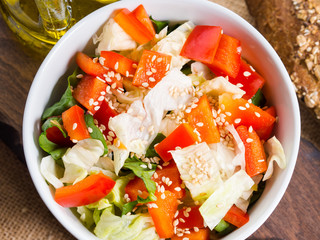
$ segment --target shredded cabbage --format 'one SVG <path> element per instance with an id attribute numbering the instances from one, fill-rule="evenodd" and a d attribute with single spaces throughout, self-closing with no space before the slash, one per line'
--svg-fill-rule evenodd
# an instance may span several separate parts
<path id="1" fill-rule="evenodd" d="M 98 38 L 94 39 L 94 43 L 95 45 L 98 41 L 99 42 L 98 46 L 96 49 L 96 55 L 100 55 L 101 50 L 102 51 L 120 51 L 134 49 L 136 48 L 137 44 L 111 17 L 103 27 L 103 31 L 102 33 Z"/>
<path id="2" fill-rule="evenodd" d="M 219 167 L 215 159 L 214 151 L 211 151 L 207 144 L 204 142 L 199 144 L 190 146 L 179 150 L 170 151 L 180 173 L 180 176 L 186 186 L 190 191 L 191 197 L 195 200 L 202 200 L 208 198 L 222 183 L 219 171 Z"/>
<path id="3" fill-rule="evenodd" d="M 274 136 L 275 137 L 270 138 L 264 145 L 265 150 L 268 155 L 267 164 L 268 162 L 268 167 L 266 172 L 263 178 L 263 181 L 265 181 L 269 179 L 272 175 L 273 171 L 273 162 L 275 161 L 281 169 L 284 169 L 286 166 L 286 160 L 285 156 L 284 151 L 281 144 L 278 139 Z"/>
<path id="4" fill-rule="evenodd" d="M 200 62 L 194 62 L 191 64 L 191 68 L 192 74 L 196 75 L 201 76 L 206 80 L 213 79 L 214 75 L 207 65 L 204 64 Z"/>
<path id="5" fill-rule="evenodd" d="M 94 230 L 94 232 L 98 237 L 102 239 L 115 240 L 134 240 L 132 239 L 139 240 L 155 240 L 160 238 L 157 234 L 153 225 L 152 218 L 147 214 L 124 215 L 121 217 L 114 215 L 108 208 L 102 212 L 102 214 Z M 146 230 L 147 234 L 145 232 Z"/>
<path id="6" fill-rule="evenodd" d="M 229 93 L 238 98 L 241 98 L 245 93 L 245 92 L 235 85 L 231 84 L 226 78 L 222 77 L 217 77 L 215 78 L 207 81 L 200 85 L 200 92 L 214 97 L 218 97 L 220 95 L 224 93 Z"/>
<path id="7" fill-rule="evenodd" d="M 41 173 L 45 179 L 57 189 L 58 188 L 63 187 L 63 183 L 59 180 L 63 174 L 64 169 L 58 165 L 56 163 L 54 159 L 50 155 L 43 158 L 42 159 L 40 165 L 40 169 Z"/>
<path id="8" fill-rule="evenodd" d="M 244 170 L 240 170 L 233 175 L 227 180 L 222 184 L 220 186 L 201 206 L 199 210 L 207 226 L 212 230 L 220 221 L 225 215 L 232 206 L 241 196 L 244 192 L 250 190 L 254 183 L 250 177 Z"/>
<path id="9" fill-rule="evenodd" d="M 191 60 L 180 56 L 180 54 L 181 50 L 187 38 L 192 31 L 194 27 L 194 24 L 190 21 L 189 21 L 181 25 L 180 25 L 180 26 L 169 34 L 164 38 L 157 43 L 151 50 L 170 55 L 172 56 L 171 67 L 174 68 L 181 69 L 183 65 L 184 65 Z"/>

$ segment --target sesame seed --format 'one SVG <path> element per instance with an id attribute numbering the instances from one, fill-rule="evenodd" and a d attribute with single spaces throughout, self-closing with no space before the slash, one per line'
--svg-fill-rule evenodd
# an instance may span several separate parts
<path id="1" fill-rule="evenodd" d="M 236 86 L 240 88 L 244 87 L 243 86 L 243 84 L 239 83 L 237 83 Z"/>
<path id="2" fill-rule="evenodd" d="M 96 79 L 97 79 L 102 82 L 105 83 L 107 81 L 97 76 Z"/>
<path id="3" fill-rule="evenodd" d="M 250 133 L 253 132 L 253 127 L 251 125 L 248 130 Z"/>
<path id="4" fill-rule="evenodd" d="M 205 125 L 201 122 L 199 122 L 195 124 L 199 127 L 201 127 Z"/>
<path id="5" fill-rule="evenodd" d="M 242 110 L 246 110 L 246 108 L 242 106 L 239 106 L 239 109 Z"/>
<path id="6" fill-rule="evenodd" d="M 95 101 L 96 102 L 93 102 L 94 107 L 95 106 L 99 105 L 99 102 Z"/>
<path id="7" fill-rule="evenodd" d="M 89 100 L 89 105 L 92 106 L 94 102 L 94 100 L 95 99 L 91 98 Z"/>
<path id="8" fill-rule="evenodd" d="M 75 77 L 79 79 L 82 78 L 83 78 L 83 74 L 79 74 Z"/>
<path id="9" fill-rule="evenodd" d="M 183 223 L 185 223 L 185 220 L 183 218 L 179 218 L 179 221 Z"/>
<path id="10" fill-rule="evenodd" d="M 74 143 L 77 143 L 79 141 L 75 139 L 72 139 L 73 144 Z"/>
<path id="11" fill-rule="evenodd" d="M 115 82 L 111 85 L 112 90 L 113 89 L 115 89 L 117 85 Z"/>
<path id="12" fill-rule="evenodd" d="M 249 138 L 248 139 L 247 137 L 246 142 L 249 143 L 253 142 L 253 139 Z"/>
<path id="13" fill-rule="evenodd" d="M 151 68 L 151 72 L 154 73 L 158 72 L 157 71 L 155 68 Z"/>
<path id="14" fill-rule="evenodd" d="M 257 161 L 259 162 L 264 162 L 265 160 L 264 159 L 260 159 L 260 160 Z"/>
<path id="15" fill-rule="evenodd" d="M 173 226 L 177 226 L 179 224 L 179 220 L 178 219 L 174 220 L 173 225 Z M 179 211 L 175 212 L 178 213 L 178 212 Z M 177 215 L 178 215 L 178 214 L 177 213 Z M 176 217 L 176 216 L 175 215 L 175 217 Z"/>
<path id="16" fill-rule="evenodd" d="M 255 70 L 250 64 L 250 68 L 254 73 L 255 71 Z"/>
<path id="17" fill-rule="evenodd" d="M 238 124 L 239 122 L 240 124 L 241 120 L 242 119 L 238 118 L 234 120 L 234 123 Z"/>
<path id="18" fill-rule="evenodd" d="M 100 106 L 95 106 L 94 109 L 96 111 L 98 111 L 100 108 Z"/>
<path id="19" fill-rule="evenodd" d="M 153 55 L 152 60 L 151 58 L 152 63 L 156 58 L 156 55 Z"/>
<path id="20" fill-rule="evenodd" d="M 165 194 L 163 192 L 161 195 L 161 199 L 165 199 Z"/>
<path id="21" fill-rule="evenodd" d="M 248 77 L 252 74 L 248 71 L 246 71 L 242 74 L 246 77 Z"/>
<path id="22" fill-rule="evenodd" d="M 161 62 L 163 60 L 160 56 L 158 59 L 157 57 L 157 62 Z"/>
<path id="23" fill-rule="evenodd" d="M 155 172 L 154 171 L 154 175 L 153 175 L 156 180 L 158 178 L 158 174 Z"/>
<path id="24" fill-rule="evenodd" d="M 151 82 L 155 82 L 156 81 L 155 78 L 151 77 L 149 77 L 149 81 Z"/>
<path id="25" fill-rule="evenodd" d="M 258 117 L 262 116 L 257 112 L 255 112 L 255 115 Z"/>
<path id="26" fill-rule="evenodd" d="M 111 78 L 107 76 L 108 77 L 105 77 L 106 82 L 111 83 L 112 82 Z"/>
<path id="27" fill-rule="evenodd" d="M 146 74 L 147 76 L 151 76 L 153 73 L 151 71 L 147 71 Z"/>
<path id="28" fill-rule="evenodd" d="M 129 71 L 126 71 L 126 75 L 125 73 L 126 77 L 129 77 Z"/>
<path id="29" fill-rule="evenodd" d="M 175 191 L 181 191 L 181 188 L 179 187 L 174 188 Z"/>
<path id="30" fill-rule="evenodd" d="M 195 232 L 199 232 L 199 228 L 197 227 L 195 227 L 193 228 Z"/>
<path id="31" fill-rule="evenodd" d="M 225 105 L 223 104 L 221 104 L 220 108 L 223 110 L 225 110 Z"/>
<path id="32" fill-rule="evenodd" d="M 113 142 L 113 138 L 112 137 L 108 135 L 107 138 L 107 140 L 111 142 L 112 140 Z"/>
<path id="33" fill-rule="evenodd" d="M 164 193 L 165 189 L 164 185 L 161 185 L 160 190 L 161 193 Z"/>
<path id="34" fill-rule="evenodd" d="M 182 237 L 183 235 L 183 233 L 178 233 L 177 235 L 178 237 Z"/>
<path id="35" fill-rule="evenodd" d="M 143 83 L 142 84 L 143 87 L 148 87 L 150 85 L 146 82 L 145 82 Z"/>
<path id="36" fill-rule="evenodd" d="M 119 62 L 116 62 L 114 66 L 114 68 L 116 71 L 119 67 Z"/>
<path id="37" fill-rule="evenodd" d="M 77 123 L 74 123 L 73 125 L 73 129 L 74 131 L 77 127 Z"/>
<path id="38" fill-rule="evenodd" d="M 116 73 L 118 74 L 115 74 L 116 79 L 119 81 L 121 80 L 121 76 L 120 73 Z"/>
<path id="39" fill-rule="evenodd" d="M 93 129 L 90 127 L 88 127 L 88 132 L 91 133 L 93 132 Z"/>
<path id="40" fill-rule="evenodd" d="M 250 107 L 249 103 L 246 103 L 245 106 L 246 108 L 250 108 Z"/>
<path id="41" fill-rule="evenodd" d="M 183 213 L 185 217 L 189 217 L 189 213 L 187 211 L 183 211 Z"/>
<path id="42" fill-rule="evenodd" d="M 147 168 L 147 165 L 143 164 L 141 164 L 140 167 L 143 168 Z"/>
<path id="43" fill-rule="evenodd" d="M 100 96 L 98 99 L 98 101 L 103 101 L 104 100 L 104 96 Z"/>

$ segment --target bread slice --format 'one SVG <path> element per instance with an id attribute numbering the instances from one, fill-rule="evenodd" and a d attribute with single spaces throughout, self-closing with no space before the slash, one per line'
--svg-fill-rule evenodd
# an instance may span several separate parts
<path id="1" fill-rule="evenodd" d="M 246 0 L 247 5 L 250 13 L 255 19 L 257 28 L 271 44 L 277 52 L 287 69 L 294 84 L 298 97 L 302 99 L 308 107 L 313 109 L 318 119 L 320 119 L 320 28 L 320 0 Z"/>

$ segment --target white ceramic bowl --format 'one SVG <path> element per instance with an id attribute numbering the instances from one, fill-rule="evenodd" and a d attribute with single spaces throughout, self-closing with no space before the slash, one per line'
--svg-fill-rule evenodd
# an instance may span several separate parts
<path id="1" fill-rule="evenodd" d="M 276 53 L 266 40 L 248 22 L 229 10 L 211 2 L 203 0 L 133 0 L 135 1 L 125 0 L 104 7 L 87 16 L 68 31 L 65 35 L 54 47 L 43 62 L 34 80 L 29 93 L 25 109 L 23 124 L 23 141 L 26 160 L 33 181 L 41 197 L 52 213 L 68 231 L 78 239 L 98 239 L 85 228 L 69 209 L 63 208 L 54 201 L 51 190 L 46 183 L 39 170 L 40 161 L 43 156 L 38 145 L 38 138 L 40 131 L 40 120 L 43 110 L 49 105 L 58 100 L 65 89 L 65 78 L 75 67 L 74 55 L 78 51 L 93 52 L 92 37 L 107 20 L 113 10 L 125 7 L 131 10 L 142 3 L 150 14 L 157 20 L 191 20 L 196 24 L 217 25 L 222 26 L 224 32 L 241 40 L 244 57 L 248 60 L 267 81 L 265 88 L 268 97 L 276 108 L 279 119 L 276 129 L 276 135 L 283 145 L 288 164 L 285 170 L 276 169 L 272 178 L 268 181 L 264 192 L 260 199 L 249 212 L 251 220 L 246 225 L 228 235 L 223 239 L 245 239 L 258 229 L 266 220 L 277 206 L 285 191 L 291 178 L 296 162 L 300 138 L 300 118 L 297 100 L 292 84 L 284 66 Z"/>

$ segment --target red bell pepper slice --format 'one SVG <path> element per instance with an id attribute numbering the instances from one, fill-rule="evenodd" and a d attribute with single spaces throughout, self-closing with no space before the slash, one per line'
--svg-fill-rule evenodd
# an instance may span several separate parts
<path id="1" fill-rule="evenodd" d="M 74 106 L 63 112 L 62 115 L 63 126 L 66 130 L 71 140 L 75 140 L 79 141 L 90 137 L 84 118 L 84 110 L 75 104 Z"/>
<path id="2" fill-rule="evenodd" d="M 64 136 L 59 128 L 55 126 L 51 127 L 46 130 L 46 136 L 48 139 L 50 141 L 60 146 L 65 147 L 71 147 L 74 145 L 70 139 L 70 137 L 69 136 L 65 137 Z"/>
<path id="3" fill-rule="evenodd" d="M 180 55 L 186 58 L 205 63 L 212 64 L 219 44 L 222 33 L 222 28 L 218 26 L 213 26 L 197 25 L 190 34 L 181 50 Z"/>
<path id="4" fill-rule="evenodd" d="M 120 10 L 114 18 L 115 22 L 117 22 L 124 31 L 129 35 L 137 42 L 140 44 L 144 44 L 148 42 L 153 39 L 154 36 L 152 34 L 135 16 L 133 13 L 128 10 L 128 9 L 125 8 Z"/>
<path id="5" fill-rule="evenodd" d="M 181 188 L 182 181 L 180 177 L 180 174 L 176 165 L 174 161 L 170 161 L 168 165 L 164 166 L 162 166 L 162 169 L 158 168 L 156 170 L 151 179 L 161 186 L 164 186 L 165 190 L 167 190 L 175 194 L 178 200 L 185 196 L 185 189 Z"/>
<path id="6" fill-rule="evenodd" d="M 149 194 L 146 188 L 145 184 L 142 179 L 136 176 L 135 177 L 135 178 L 129 181 L 125 188 L 125 193 L 129 195 L 130 201 L 136 201 L 138 196 L 143 197 L 141 198 L 146 199 L 149 195 Z"/>
<path id="7" fill-rule="evenodd" d="M 103 66 L 110 68 L 126 77 L 131 77 L 135 74 L 136 68 L 138 63 L 118 53 L 111 51 L 101 51 L 101 58 L 104 58 Z"/>
<path id="8" fill-rule="evenodd" d="M 156 192 L 155 195 L 157 198 L 157 200 L 148 205 L 148 211 L 152 218 L 157 232 L 160 238 L 169 238 L 173 236 L 174 234 L 174 228 L 173 223 L 174 215 L 177 210 L 178 204 L 177 199 L 175 194 L 169 191 L 164 191 L 163 193 L 159 192 Z M 156 206 L 155 208 L 153 205 L 154 203 Z"/>
<path id="9" fill-rule="evenodd" d="M 250 130 L 245 126 L 242 125 L 236 128 L 236 129 L 245 147 L 245 153 L 246 171 L 249 176 L 252 177 L 261 173 L 264 173 L 267 169 L 266 157 L 263 146 L 259 137 L 256 132 L 252 129 Z"/>
<path id="10" fill-rule="evenodd" d="M 246 94 L 242 97 L 245 99 L 250 99 L 255 95 L 259 88 L 262 89 L 263 85 L 264 87 L 265 80 L 261 75 L 256 72 L 252 66 L 247 63 L 242 59 L 241 58 L 240 64 L 240 68 L 238 74 L 235 78 L 231 77 L 229 78 L 229 82 L 232 82 L 231 83 L 239 86 L 240 84 L 242 90 L 246 92 Z"/>
<path id="11" fill-rule="evenodd" d="M 151 88 L 155 86 L 166 74 L 169 70 L 172 56 L 154 51 L 144 50 L 135 73 L 132 84 L 136 86 L 140 86 L 148 88 Z"/>
<path id="12" fill-rule="evenodd" d="M 244 212 L 235 205 L 233 205 L 229 210 L 223 219 L 224 220 L 229 223 L 230 223 L 235 226 L 239 228 L 244 225 L 249 221 L 249 216 L 248 214 Z"/>
<path id="13" fill-rule="evenodd" d="M 184 239 L 193 240 L 209 240 L 210 238 L 210 232 L 209 228 L 203 228 L 196 231 L 194 230 L 190 230 L 190 234 L 184 234 L 183 236 L 179 236 L 175 235 L 170 239 L 172 240 L 186 240 Z"/>
<path id="14" fill-rule="evenodd" d="M 187 114 L 187 118 L 190 125 L 200 133 L 201 142 L 205 142 L 209 144 L 213 143 L 217 143 L 220 142 L 220 134 L 217 126 L 216 125 L 208 99 L 206 95 L 203 95 L 200 99 L 198 103 L 196 108 L 193 108 L 189 114 Z"/>
<path id="15" fill-rule="evenodd" d="M 198 135 L 195 133 L 193 128 L 187 123 L 182 123 L 168 136 L 162 141 L 158 144 L 155 147 L 156 152 L 158 153 L 162 160 L 166 162 L 172 159 L 172 155 L 168 151 L 175 150 L 177 146 L 178 147 L 183 148 L 192 145 L 198 141 L 199 141 Z"/>
<path id="16" fill-rule="evenodd" d="M 104 95 L 106 90 L 107 84 L 104 82 L 93 76 L 89 75 L 85 75 L 80 81 L 74 90 L 72 94 L 75 99 L 89 111 L 93 114 L 99 109 L 101 104 L 104 99 Z"/>
<path id="17" fill-rule="evenodd" d="M 190 207 L 185 207 L 179 210 L 179 212 L 176 218 L 174 218 L 179 220 L 179 221 L 177 228 L 185 229 L 186 228 L 192 229 L 195 227 L 200 228 L 204 228 L 204 221 L 202 215 L 200 214 L 199 207 L 201 206 L 194 206 Z M 179 219 L 183 219 L 183 221 L 182 221 Z"/>
<path id="18" fill-rule="evenodd" d="M 146 27 L 153 36 L 155 36 L 156 33 L 152 23 L 149 16 L 146 11 L 143 5 L 141 3 L 137 8 L 132 11 L 133 15 Z"/>
<path id="19" fill-rule="evenodd" d="M 241 42 L 237 39 L 232 37 L 225 34 L 224 33 L 221 37 L 218 48 L 217 50 L 213 61 L 212 64 L 208 65 L 209 67 L 213 72 L 214 73 L 219 76 L 221 75 L 220 73 L 226 74 L 228 76 L 233 78 L 237 77 L 238 74 L 240 69 L 241 53 Z"/>
<path id="20" fill-rule="evenodd" d="M 265 140 L 267 140 L 271 137 L 275 123 L 274 121 L 274 123 L 269 126 L 269 127 L 262 129 L 256 131 L 261 140 L 267 141 Z M 276 117 L 276 111 L 274 106 L 272 106 L 268 108 L 264 111 L 270 114 L 271 116 Z"/>
<path id="21" fill-rule="evenodd" d="M 81 206 L 90 204 L 98 201 L 107 195 L 113 188 L 115 184 L 114 180 L 100 172 L 99 174 L 91 175 L 73 185 L 66 186 L 56 189 L 54 200 L 60 205 L 64 207 L 69 207 L 67 208 Z"/>
<path id="22" fill-rule="evenodd" d="M 244 125 L 248 127 L 252 126 L 255 131 L 259 131 L 266 128 L 270 127 L 275 121 L 275 117 L 274 117 L 267 112 L 256 106 L 246 100 L 242 98 L 238 99 L 234 99 L 230 94 L 224 94 L 219 97 L 219 102 L 220 108 L 225 115 L 225 120 L 230 124 L 234 124 L 235 128 L 240 125 Z"/>
<path id="23" fill-rule="evenodd" d="M 98 124 L 97 124 L 100 128 L 108 141 L 110 141 L 109 140 L 111 136 L 114 140 L 116 137 L 116 135 L 112 136 L 109 134 L 110 130 L 108 126 L 110 118 L 113 117 L 117 116 L 119 114 L 115 109 L 110 106 L 107 100 L 103 100 L 101 104 L 99 109 L 97 110 L 93 116 L 94 119 L 97 120 Z"/>
<path id="24" fill-rule="evenodd" d="M 95 62 L 92 58 L 81 52 L 77 52 L 76 57 L 76 62 L 77 64 L 86 74 L 98 77 L 103 81 L 107 81 L 105 82 L 110 85 L 114 88 L 121 88 L 123 87 L 122 82 L 122 77 L 119 73 L 117 77 L 117 75 L 114 71 L 110 70 L 108 70 L 103 66 L 101 65 L 99 61 Z M 115 86 L 112 85 L 115 83 Z"/>

